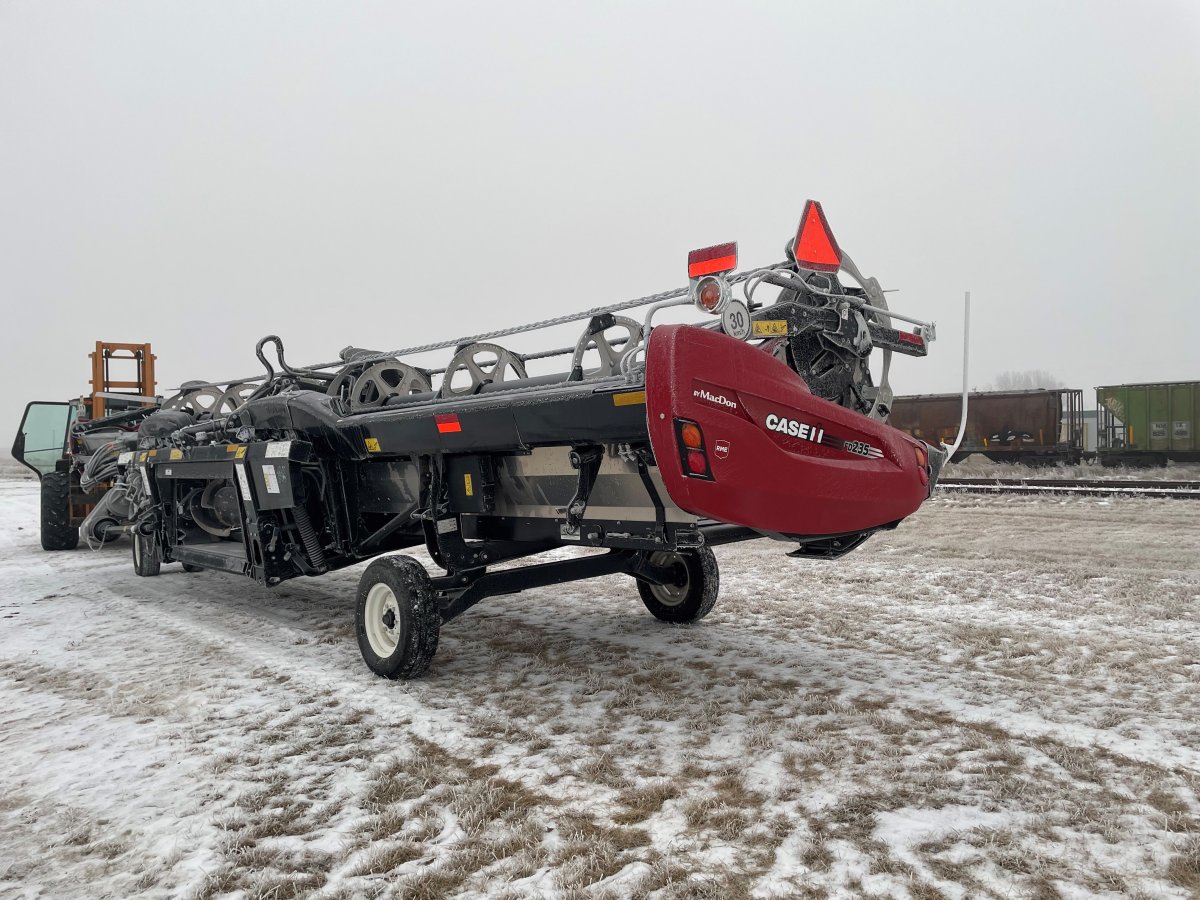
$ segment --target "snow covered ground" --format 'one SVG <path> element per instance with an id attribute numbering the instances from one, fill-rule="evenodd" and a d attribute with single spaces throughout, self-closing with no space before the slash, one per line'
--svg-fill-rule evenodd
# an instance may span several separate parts
<path id="1" fill-rule="evenodd" d="M 31 470 L 18 463 L 9 455 L 0 450 L 0 480 L 12 479 L 15 480 L 32 480 L 36 477 Z"/>
<path id="2" fill-rule="evenodd" d="M 1196 464 L 1170 462 L 1162 467 L 1105 467 L 1092 461 L 1073 466 L 1063 465 L 1034 467 L 1013 463 L 996 463 L 976 453 L 958 463 L 949 465 L 943 471 L 944 477 L 1030 478 L 1141 480 L 1200 480 L 1200 465 Z"/>
<path id="3" fill-rule="evenodd" d="M 156 580 L 133 576 L 126 545 L 49 555 L 37 549 L 36 483 L 0 480 L 0 895 L 7 896 L 600 896 L 1003 896 L 1194 895 L 1200 888 L 1200 510 L 1191 501 L 946 497 L 839 563 L 794 562 L 769 541 L 718 550 L 725 587 L 715 612 L 696 628 L 667 628 L 645 614 L 628 579 L 611 578 L 488 601 L 446 627 L 431 675 L 409 685 L 374 678 L 360 661 L 351 626 L 356 569 L 267 591 L 247 581 L 168 566 Z"/>

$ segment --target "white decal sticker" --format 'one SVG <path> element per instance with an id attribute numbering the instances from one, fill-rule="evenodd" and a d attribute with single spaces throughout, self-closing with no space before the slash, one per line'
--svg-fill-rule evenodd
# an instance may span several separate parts
<path id="1" fill-rule="evenodd" d="M 132 451 L 126 451 L 119 454 L 118 459 L 118 465 L 128 465 L 133 460 L 134 452 Z"/>
<path id="2" fill-rule="evenodd" d="M 737 402 L 727 397 L 723 394 L 715 394 L 705 388 L 698 388 L 693 390 L 693 397 L 699 399 L 703 400 L 714 405 L 727 408 L 731 410 L 736 410 L 738 406 Z"/>
<path id="3" fill-rule="evenodd" d="M 823 431 L 820 427 L 795 420 L 782 417 L 772 413 L 766 417 L 765 426 L 769 430 L 816 443 L 820 443 L 823 436 Z"/>
<path id="4" fill-rule="evenodd" d="M 456 518 L 448 518 L 437 521 L 437 529 L 438 533 L 443 534 L 458 531 L 458 523 Z"/>
<path id="5" fill-rule="evenodd" d="M 144 487 L 147 494 L 151 493 L 151 485 L 147 467 L 144 465 L 140 467 L 141 475 Z"/>
<path id="6" fill-rule="evenodd" d="M 808 441 L 859 456 L 875 459 L 883 458 L 883 451 L 864 441 L 854 440 L 847 440 L 825 433 L 823 427 L 802 422 L 772 413 L 765 418 L 764 425 L 768 430 L 802 440 Z"/>
<path id="7" fill-rule="evenodd" d="M 262 465 L 262 472 L 266 489 L 269 494 L 280 494 L 280 488 L 274 465 Z"/>
<path id="8" fill-rule="evenodd" d="M 288 458 L 290 454 L 291 441 L 284 441 L 280 442 L 268 442 L 265 452 L 265 458 Z"/>
<path id="9" fill-rule="evenodd" d="M 237 474 L 239 485 L 243 499 L 248 505 L 252 503 L 251 498 L 249 485 L 246 473 L 244 467 L 240 465 L 235 465 L 235 470 Z"/>

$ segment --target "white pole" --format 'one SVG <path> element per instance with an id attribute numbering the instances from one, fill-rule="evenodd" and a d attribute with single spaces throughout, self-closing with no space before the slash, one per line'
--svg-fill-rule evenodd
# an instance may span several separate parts
<path id="1" fill-rule="evenodd" d="M 966 291 L 964 301 L 963 371 L 963 383 L 960 424 L 954 444 L 949 446 L 942 444 L 947 453 L 947 464 L 961 445 L 965 432 L 968 409 L 968 382 L 969 346 L 970 300 L 970 292 Z"/>

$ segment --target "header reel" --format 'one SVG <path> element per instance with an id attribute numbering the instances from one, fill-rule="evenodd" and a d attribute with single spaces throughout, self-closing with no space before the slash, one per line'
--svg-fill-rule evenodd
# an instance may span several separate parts
<path id="1" fill-rule="evenodd" d="M 354 415 L 402 402 L 470 397 L 532 382 L 554 382 L 556 375 L 529 379 L 526 361 L 570 354 L 570 366 L 560 380 L 573 381 L 623 376 L 632 382 L 640 379 L 654 314 L 663 307 L 689 303 L 706 315 L 722 317 L 710 326 L 741 340 L 756 341 L 800 375 L 814 394 L 879 421 L 887 421 L 892 395 L 888 380 L 892 351 L 923 357 L 935 335 L 934 325 L 892 312 L 877 279 L 864 277 L 836 241 L 819 202 L 807 201 L 795 234 L 786 247 L 786 262 L 737 274 L 738 243 L 722 243 L 688 253 L 688 288 L 592 311 L 482 335 L 386 353 L 349 346 L 337 362 L 294 370 L 279 355 L 279 377 L 258 350 L 267 368 L 267 384 L 258 387 L 248 378 L 227 387 L 191 381 L 164 406 L 188 411 L 199 421 L 227 416 L 252 397 L 276 393 L 288 383 L 334 396 L 344 415 Z M 525 356 L 490 340 L 587 317 L 588 322 L 574 346 Z M 450 347 L 455 352 L 445 369 L 428 369 L 405 362 L 403 355 Z M 774 302 L 766 306 L 754 298 L 764 282 L 781 290 Z M 641 305 L 650 306 L 643 322 L 617 313 Z M 878 379 L 869 368 L 870 353 L 877 348 L 883 352 Z M 895 328 L 894 318 L 916 325 L 912 332 Z M 741 284 L 745 300 L 733 297 L 737 284 Z M 842 284 L 843 272 L 858 286 Z M 318 371 L 337 366 L 336 374 Z"/>

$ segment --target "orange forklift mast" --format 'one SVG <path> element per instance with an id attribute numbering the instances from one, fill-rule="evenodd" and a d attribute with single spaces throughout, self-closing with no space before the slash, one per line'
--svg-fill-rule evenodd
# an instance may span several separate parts
<path id="1" fill-rule="evenodd" d="M 134 407 L 154 402 L 156 384 L 154 366 L 155 359 L 149 343 L 122 343 L 97 341 L 95 351 L 89 354 L 92 363 L 91 398 L 85 398 L 85 418 L 93 420 Z"/>

